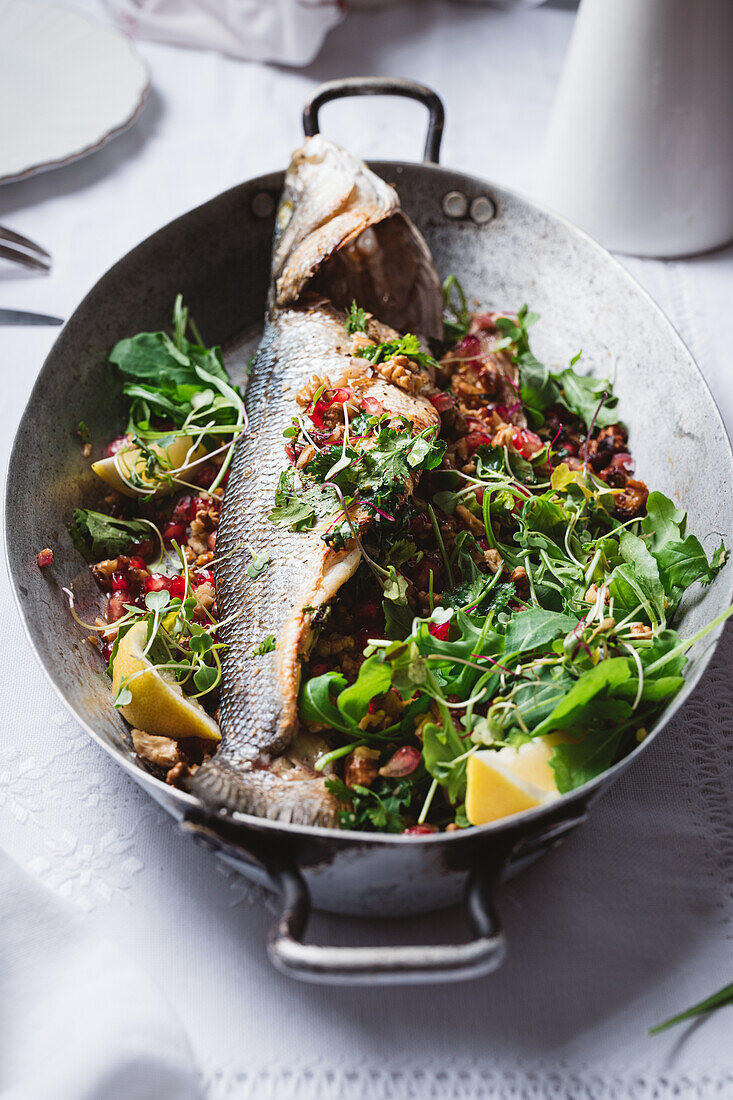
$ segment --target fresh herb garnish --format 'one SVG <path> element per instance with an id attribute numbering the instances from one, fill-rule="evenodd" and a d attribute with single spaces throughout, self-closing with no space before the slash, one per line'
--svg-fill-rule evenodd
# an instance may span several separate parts
<path id="1" fill-rule="evenodd" d="M 252 559 L 245 570 L 246 574 L 252 579 L 256 579 L 266 571 L 272 562 L 272 558 L 268 550 L 261 553 L 252 551 Z"/>
<path id="2" fill-rule="evenodd" d="M 345 327 L 348 334 L 353 334 L 359 332 L 365 333 L 367 320 L 368 316 L 364 309 L 358 307 L 354 299 L 348 313 Z"/>
<path id="3" fill-rule="evenodd" d="M 276 639 L 274 635 L 270 634 L 265 637 L 258 645 L 251 650 L 251 656 L 258 656 L 266 654 L 275 650 L 276 646 Z"/>
<path id="4" fill-rule="evenodd" d="M 152 525 L 147 520 L 124 520 L 101 513 L 85 509 L 74 509 L 71 522 L 67 526 L 75 547 L 89 563 L 105 558 L 114 558 L 128 550 L 132 544 L 150 538 Z"/>

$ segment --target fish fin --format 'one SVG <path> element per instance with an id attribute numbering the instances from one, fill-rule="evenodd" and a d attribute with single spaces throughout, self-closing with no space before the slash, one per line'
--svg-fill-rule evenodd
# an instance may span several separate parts
<path id="1" fill-rule="evenodd" d="M 242 813 L 297 825 L 337 826 L 338 802 L 326 788 L 324 778 L 287 779 L 263 769 L 242 770 L 223 757 L 215 756 L 199 767 L 187 783 L 187 790 L 202 801 L 209 810 Z"/>

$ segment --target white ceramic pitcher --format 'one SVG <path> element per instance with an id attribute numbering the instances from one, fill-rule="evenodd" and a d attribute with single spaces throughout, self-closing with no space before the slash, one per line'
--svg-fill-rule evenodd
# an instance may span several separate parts
<path id="1" fill-rule="evenodd" d="M 612 249 L 633 254 L 655 256 L 685 255 L 714 248 L 733 240 L 733 0 L 582 0 L 550 123 L 536 189 L 538 197 Z"/>

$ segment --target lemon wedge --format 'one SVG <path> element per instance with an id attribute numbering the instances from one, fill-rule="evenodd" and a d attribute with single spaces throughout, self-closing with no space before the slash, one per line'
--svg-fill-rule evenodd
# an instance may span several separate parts
<path id="1" fill-rule="evenodd" d="M 550 761 L 555 745 L 567 739 L 562 732 L 537 738 L 516 748 L 506 747 L 498 751 L 488 750 L 478 752 L 469 757 L 467 768 L 466 815 L 472 825 L 484 824 L 532 808 L 559 797 Z"/>
<path id="2" fill-rule="evenodd" d="M 176 484 L 176 478 L 160 480 L 146 476 L 145 469 L 147 458 L 140 448 L 133 446 L 116 454 L 93 463 L 92 470 L 114 489 L 130 497 L 136 497 L 141 493 L 154 492 L 159 495 L 164 495 L 173 491 Z M 194 441 L 188 434 L 173 439 L 165 448 L 154 442 L 149 448 L 160 457 L 162 467 L 166 470 L 176 471 L 177 476 L 186 481 L 193 466 L 208 453 L 203 445 L 198 446 L 193 453 L 189 454 Z M 125 482 L 130 480 L 134 473 L 142 484 L 138 493 Z"/>
<path id="3" fill-rule="evenodd" d="M 146 622 L 140 621 L 131 627 L 121 640 L 113 664 L 113 690 L 116 695 L 122 683 L 129 677 L 133 677 L 126 684 L 132 696 L 131 702 L 120 708 L 122 715 L 135 727 L 149 734 L 180 738 L 197 737 L 213 741 L 221 740 L 219 727 L 197 700 L 186 696 L 171 671 L 157 668 L 143 652 L 146 640 Z"/>

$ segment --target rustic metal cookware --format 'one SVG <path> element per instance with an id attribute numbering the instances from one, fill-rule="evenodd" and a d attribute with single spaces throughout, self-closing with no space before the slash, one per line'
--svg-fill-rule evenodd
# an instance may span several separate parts
<path id="1" fill-rule="evenodd" d="M 485 973 L 498 966 L 504 951 L 503 935 L 490 901 L 493 883 L 516 872 L 583 820 L 591 803 L 642 753 L 692 691 L 709 659 L 719 630 L 695 650 L 685 686 L 640 747 L 604 775 L 546 807 L 480 828 L 419 838 L 345 832 L 277 823 L 245 816 L 212 819 L 192 797 L 155 779 L 133 754 L 126 725 L 111 707 L 109 686 L 97 655 L 69 615 L 61 585 L 74 586 L 82 612 L 93 614 L 100 595 L 64 530 L 72 507 L 100 500 L 100 489 L 78 444 L 77 425 L 83 419 L 99 444 L 117 434 L 124 414 L 119 382 L 106 356 L 120 337 L 168 325 L 174 295 L 181 291 L 207 341 L 228 344 L 244 329 L 251 337 L 231 359 L 235 364 L 252 345 L 264 311 L 273 220 L 284 174 L 276 173 L 247 181 L 172 222 L 131 251 L 95 285 L 62 330 L 39 376 L 15 440 L 7 486 L 6 533 L 12 578 L 28 636 L 47 675 L 73 714 L 99 744 L 198 841 L 209 846 L 251 878 L 282 893 L 282 914 L 273 927 L 269 948 L 273 964 L 295 977 L 334 982 L 458 979 Z M 577 229 L 508 190 L 437 165 L 444 113 L 437 95 L 411 82 L 373 78 L 325 84 L 304 110 L 307 134 L 318 131 L 318 108 L 325 102 L 343 95 L 386 94 L 411 96 L 429 107 L 430 122 L 423 164 L 377 162 L 373 168 L 398 187 L 403 206 L 424 233 L 442 275 L 457 273 L 469 293 L 487 307 L 516 308 L 526 301 L 542 315 L 534 331 L 535 353 L 550 363 L 563 364 L 581 347 L 588 371 L 613 375 L 640 476 L 688 507 L 690 529 L 711 541 L 732 540 L 733 455 L 719 414 L 700 372 L 670 323 L 618 262 Z M 302 944 L 309 905 L 335 912 L 377 916 L 427 911 L 455 903 L 464 892 L 474 936 L 472 942 L 442 946 L 356 948 Z M 688 636 L 727 607 L 731 594 L 730 572 L 724 571 L 710 587 L 685 598 L 680 630 Z M 36 551 L 50 543 L 55 551 L 54 569 L 40 571 L 35 564 Z"/>

